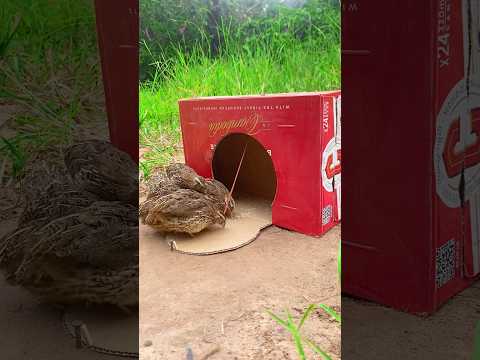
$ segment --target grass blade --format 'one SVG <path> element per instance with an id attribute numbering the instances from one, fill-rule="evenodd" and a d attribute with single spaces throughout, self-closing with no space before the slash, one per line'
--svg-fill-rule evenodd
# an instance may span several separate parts
<path id="1" fill-rule="evenodd" d="M 334 309 L 324 304 L 317 305 L 327 313 L 339 323 L 341 323 L 341 315 L 337 313 Z"/>
<path id="2" fill-rule="evenodd" d="M 315 310 L 316 309 L 316 305 L 315 304 L 311 304 L 307 309 L 303 315 L 300 321 L 298 326 L 298 330 L 300 330 L 307 318 L 310 316 L 311 312 Z"/>
<path id="3" fill-rule="evenodd" d="M 296 327 L 292 317 L 290 313 L 288 311 L 287 313 L 288 323 L 290 331 L 293 337 L 298 354 L 299 355 L 301 360 L 305 360 L 306 358 L 303 346 L 302 339 L 297 327 Z"/>
<path id="4" fill-rule="evenodd" d="M 5 55 L 6 51 L 10 44 L 18 29 L 19 24 L 21 19 L 19 15 L 17 15 L 14 20 L 13 25 L 7 30 L 7 34 L 3 34 L 2 38 L 0 40 L 0 58 L 1 58 Z"/>
<path id="5" fill-rule="evenodd" d="M 26 160 L 25 156 L 16 145 L 12 142 L 3 137 L 1 137 L 2 141 L 4 145 L 3 149 L 5 149 L 12 163 L 13 176 L 16 177 L 21 171 L 25 165 Z"/>
<path id="6" fill-rule="evenodd" d="M 332 359 L 328 354 L 315 344 L 311 341 L 307 339 L 305 339 L 306 344 L 317 354 L 319 354 L 322 358 L 324 360 L 332 360 Z"/>
<path id="7" fill-rule="evenodd" d="M 268 310 L 267 311 L 267 312 L 275 321 L 286 329 L 290 331 L 290 328 L 288 323 L 284 320 L 283 320 L 272 312 Z"/>

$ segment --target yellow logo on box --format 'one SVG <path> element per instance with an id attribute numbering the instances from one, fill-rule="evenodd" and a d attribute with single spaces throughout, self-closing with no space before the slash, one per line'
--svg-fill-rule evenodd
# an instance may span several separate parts
<path id="1" fill-rule="evenodd" d="M 252 113 L 250 116 L 234 120 L 230 120 L 215 122 L 210 123 L 208 127 L 209 129 L 209 136 L 212 137 L 218 135 L 224 135 L 234 130 L 243 130 L 246 134 L 251 135 L 257 134 L 260 130 L 258 126 L 263 119 L 260 115 L 256 113 Z"/>

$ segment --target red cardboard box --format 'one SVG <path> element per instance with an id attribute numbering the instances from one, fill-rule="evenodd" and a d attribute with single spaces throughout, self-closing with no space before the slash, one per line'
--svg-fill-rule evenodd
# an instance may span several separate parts
<path id="1" fill-rule="evenodd" d="M 275 225 L 310 235 L 321 235 L 340 221 L 340 160 L 341 156 L 340 127 L 340 91 L 330 92 L 282 94 L 258 96 L 216 97 L 179 100 L 181 125 L 186 163 L 202 176 L 217 178 L 230 188 L 245 147 L 248 142 L 236 187 L 242 191 L 269 199 L 272 203 L 272 221 Z"/>
<path id="2" fill-rule="evenodd" d="M 480 2 L 471 0 L 386 1 L 382 0 L 347 0 L 343 2 L 342 29 L 342 87 L 344 106 L 344 191 L 342 236 L 343 252 L 343 292 L 414 313 L 432 313 L 448 299 L 478 279 L 480 258 L 479 247 L 480 205 Z"/>
<path id="3" fill-rule="evenodd" d="M 138 72 L 139 39 L 138 20 L 139 0 L 95 0 L 96 21 L 99 50 L 101 58 L 102 70 L 110 137 L 111 142 L 120 149 L 130 154 L 133 159 L 138 162 L 138 87 L 139 77 Z"/>

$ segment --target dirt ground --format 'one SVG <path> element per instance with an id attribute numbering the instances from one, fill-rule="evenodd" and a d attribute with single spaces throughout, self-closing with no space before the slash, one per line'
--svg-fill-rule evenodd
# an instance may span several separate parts
<path id="1" fill-rule="evenodd" d="M 140 248 L 141 253 L 140 324 L 140 353 L 143 360 L 186 359 L 186 349 L 191 348 L 195 359 L 297 359 L 290 337 L 265 314 L 265 309 L 272 309 L 278 313 L 288 307 L 297 317 L 310 302 L 321 302 L 335 306 L 340 306 L 336 276 L 336 245 L 340 235 L 339 226 L 319 240 L 273 227 L 264 231 L 254 243 L 233 252 L 205 257 L 190 256 L 171 252 L 158 235 L 149 228 L 141 227 Z M 336 359 L 340 359 L 340 332 L 342 336 L 343 359 L 394 360 L 426 359 L 445 360 L 471 360 L 474 328 L 480 319 L 480 281 L 445 304 L 435 315 L 425 318 L 410 315 L 368 302 L 344 296 L 341 301 L 343 322 L 342 330 L 322 313 L 318 312 L 307 323 L 305 333 L 316 341 Z M 310 353 L 308 359 L 316 358 Z"/>
<path id="2" fill-rule="evenodd" d="M 393 360 L 427 359 L 438 360 L 472 360 L 474 330 L 476 325 L 480 320 L 480 280 L 470 288 L 459 294 L 449 301 L 434 315 L 426 318 L 422 318 L 395 311 L 369 302 L 353 299 L 346 296 L 342 297 L 342 313 L 344 324 L 342 328 L 342 348 L 344 352 L 343 360 L 359 359 L 380 360 L 388 359 Z"/>
<path id="3" fill-rule="evenodd" d="M 340 310 L 340 289 L 337 280 L 337 269 L 336 258 L 341 227 L 336 227 L 321 238 L 313 238 L 273 227 L 264 230 L 253 243 L 237 250 L 221 254 L 205 256 L 186 255 L 171 251 L 162 238 L 153 230 L 145 226 L 140 226 L 140 353 L 143 360 L 167 360 L 186 359 L 187 349 L 191 349 L 195 360 L 206 359 L 270 360 L 298 358 L 289 334 L 278 326 L 266 313 L 267 308 L 280 315 L 284 309 L 289 309 L 297 320 L 310 303 L 324 303 Z M 340 326 L 321 311 L 316 311 L 305 324 L 304 334 L 313 340 L 336 360 L 340 358 Z M 308 359 L 319 358 L 308 352 Z"/>

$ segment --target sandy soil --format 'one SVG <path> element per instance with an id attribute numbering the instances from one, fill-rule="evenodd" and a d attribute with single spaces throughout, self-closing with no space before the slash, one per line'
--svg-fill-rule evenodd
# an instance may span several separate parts
<path id="1" fill-rule="evenodd" d="M 480 320 L 480 281 L 449 301 L 434 315 L 426 318 L 422 318 L 395 311 L 369 302 L 354 299 L 342 296 L 342 314 L 344 323 L 342 329 L 342 349 L 344 353 L 343 360 L 357 359 L 380 360 L 388 359 L 393 360 L 427 359 L 438 360 L 472 360 L 474 328 Z"/>
<path id="2" fill-rule="evenodd" d="M 187 348 L 191 349 L 195 360 L 205 359 L 240 360 L 298 359 L 292 341 L 288 333 L 280 328 L 266 313 L 267 308 L 278 314 L 288 308 L 297 319 L 310 303 L 323 303 L 336 307 L 339 311 L 340 299 L 336 270 L 336 259 L 340 230 L 339 226 L 321 238 L 313 238 L 272 227 L 263 231 L 256 241 L 247 246 L 231 252 L 207 256 L 193 256 L 172 252 L 158 234 L 148 227 L 140 226 L 140 258 L 141 264 L 140 287 L 140 346 L 141 360 L 186 359 Z M 340 357 L 340 327 L 324 313 L 318 311 L 306 322 L 304 334 L 316 342 L 336 359 Z M 309 353 L 309 359 L 318 358 Z"/>

